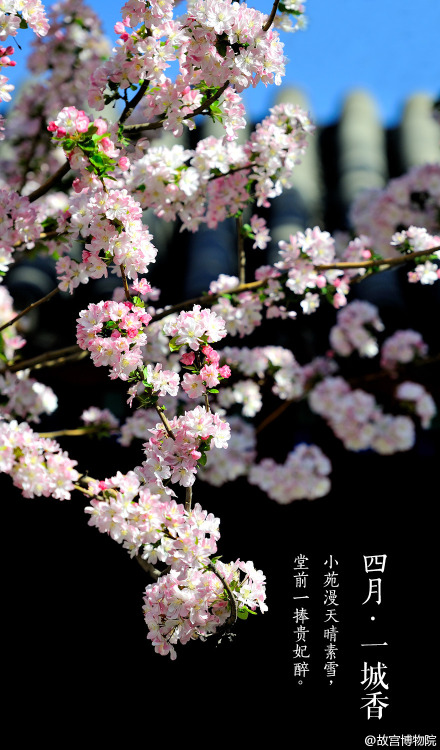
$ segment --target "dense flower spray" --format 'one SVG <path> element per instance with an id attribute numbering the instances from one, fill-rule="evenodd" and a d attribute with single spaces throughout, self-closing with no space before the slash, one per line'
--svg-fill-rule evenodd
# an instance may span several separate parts
<path id="1" fill-rule="evenodd" d="M 266 13 L 230 0 L 188 0 L 184 12 L 170 0 L 127 0 L 113 29 L 118 39 L 110 51 L 96 16 L 81 0 L 62 0 L 46 15 L 40 0 L 5 0 L 0 11 L 0 100 L 10 102 L 13 88 L 3 73 L 15 63 L 8 39 L 29 27 L 37 34 L 28 66 L 39 79 L 31 89 L 25 88 L 0 128 L 8 146 L 1 155 L 0 202 L 0 285 L 0 466 L 26 498 L 69 499 L 74 491 L 86 495 L 88 523 L 123 546 L 153 580 L 145 589 L 143 614 L 155 652 L 177 658 L 176 645 L 229 632 L 238 620 L 266 610 L 265 574 L 250 561 L 220 559 L 220 519 L 193 499 L 193 487 L 220 486 L 239 478 L 280 504 L 323 498 L 331 491 L 331 461 L 313 441 L 275 438 L 282 463 L 265 454 L 258 436 L 287 409 L 307 409 L 310 421 L 321 419 L 347 451 L 373 451 L 384 456 L 412 449 L 419 431 L 429 429 L 438 411 L 433 397 L 416 376 L 431 354 L 419 330 L 387 331 L 375 305 L 350 298 L 353 283 L 395 265 L 408 264 L 407 281 L 429 288 L 440 279 L 439 166 L 426 164 L 391 182 L 385 190 L 359 196 L 350 212 L 355 235 L 335 238 L 321 226 L 305 228 L 280 241 L 275 265 L 260 265 L 246 282 L 246 255 L 262 256 L 272 241 L 264 213 L 284 190 L 295 184 L 295 169 L 315 132 L 308 114 L 293 104 L 276 104 L 242 144 L 237 137 L 247 124 L 241 93 L 251 86 L 281 84 L 286 64 L 280 32 L 304 27 L 304 4 L 291 0 L 275 5 Z M 204 225 L 212 229 L 231 217 L 236 220 L 238 276 L 220 273 L 201 297 L 160 308 L 160 294 L 147 277 L 158 255 L 152 230 L 157 221 L 180 221 L 180 231 L 196 232 Z M 44 432 L 44 419 L 56 411 L 58 400 L 53 390 L 30 372 L 86 356 L 94 367 L 106 367 L 121 400 L 118 418 L 103 404 L 82 404 L 81 427 Z M 87 294 L 79 285 L 108 278 L 110 271 L 118 288 L 104 297 L 76 306 L 76 345 L 24 359 L 26 315 L 58 293 Z M 113 468 L 105 479 L 93 478 L 53 438 L 63 436 L 111 439 L 123 450 L 141 440 L 143 456 L 125 473 Z M 273 344 L 233 345 L 274 320 L 293 331 L 297 320 L 312 324 L 324 307 L 332 314 L 328 341 L 310 361 L 296 354 L 294 333 Z M 31 254 L 44 256 L 56 276 L 56 288 L 24 310 L 17 310 L 6 287 L 9 269 Z M 202 114 L 223 125 L 223 136 L 200 139 L 194 149 L 153 138 L 157 130 L 179 138 Z M 361 385 L 346 372 L 362 365 L 378 370 Z M 372 385 L 377 374 L 390 385 L 383 401 Z M 155 215 L 149 226 L 144 221 L 147 208 Z M 41 424 L 40 434 L 28 425 Z"/>

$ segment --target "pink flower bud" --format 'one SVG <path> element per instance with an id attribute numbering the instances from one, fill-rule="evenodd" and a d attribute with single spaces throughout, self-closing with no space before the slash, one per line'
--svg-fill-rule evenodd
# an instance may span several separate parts
<path id="1" fill-rule="evenodd" d="M 218 371 L 219 375 L 223 378 L 229 378 L 231 375 L 231 370 L 229 366 L 227 365 L 225 365 L 218 369 Z"/>
<path id="2" fill-rule="evenodd" d="M 102 135 L 108 131 L 108 127 L 107 123 L 104 119 L 100 118 L 98 118 L 94 120 L 93 124 L 97 129 L 97 133 L 98 135 Z"/>
<path id="3" fill-rule="evenodd" d="M 194 363 L 195 357 L 194 351 L 189 353 L 183 354 L 180 360 L 184 365 L 190 366 Z"/>
<path id="4" fill-rule="evenodd" d="M 116 34 L 123 34 L 125 31 L 125 27 L 123 23 L 119 21 L 114 25 L 114 30 Z"/>
<path id="5" fill-rule="evenodd" d="M 57 129 L 57 127 L 54 121 L 50 121 L 47 127 L 47 130 L 50 132 L 55 132 Z"/>
<path id="6" fill-rule="evenodd" d="M 123 171 L 124 171 L 128 170 L 130 166 L 130 162 L 128 158 L 123 156 L 119 159 L 118 164 L 119 168 Z"/>
<path id="7" fill-rule="evenodd" d="M 87 132 L 89 125 L 90 122 L 88 116 L 83 113 L 79 113 L 79 116 L 76 118 L 75 125 L 78 133 L 83 133 Z"/>
<path id="8" fill-rule="evenodd" d="M 99 143 L 100 150 L 109 155 L 113 153 L 114 149 L 114 145 L 110 138 L 106 137 L 103 137 Z"/>

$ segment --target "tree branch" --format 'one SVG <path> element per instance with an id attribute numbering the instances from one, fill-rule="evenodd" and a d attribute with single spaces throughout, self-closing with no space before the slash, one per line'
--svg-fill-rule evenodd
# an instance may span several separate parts
<path id="1" fill-rule="evenodd" d="M 11 372 L 17 372 L 26 369 L 39 369 L 43 367 L 58 365 L 64 364 L 67 361 L 87 356 L 89 352 L 83 350 L 77 345 L 72 346 L 50 351 L 36 357 L 26 360 L 19 361 L 0 370 L 0 372 L 10 371 Z"/>
<path id="2" fill-rule="evenodd" d="M 47 192 L 58 182 L 70 171 L 70 163 L 67 159 L 66 162 L 44 183 L 38 188 L 28 195 L 29 201 L 32 202 L 36 200 Z"/>
<path id="3" fill-rule="evenodd" d="M 138 103 L 140 102 L 143 97 L 149 86 L 149 81 L 144 81 L 130 102 L 127 103 L 119 119 L 119 124 L 123 125 L 126 120 L 130 117 Z"/>
<path id="4" fill-rule="evenodd" d="M 58 286 L 49 293 L 35 302 L 31 304 L 12 319 L 6 323 L 0 326 L 0 332 L 12 325 L 22 317 L 35 308 L 52 298 L 55 294 L 59 292 Z"/>
<path id="5" fill-rule="evenodd" d="M 198 115 L 206 113 L 209 109 L 212 103 L 219 99 L 229 85 L 229 80 L 227 80 L 219 90 L 214 94 L 208 97 L 206 101 L 192 112 L 185 116 L 185 119 L 190 119 Z M 163 122 L 165 118 L 165 114 L 164 112 L 156 122 L 136 124 L 127 126 L 124 126 L 124 134 L 136 133 L 142 130 L 152 130 L 157 129 L 163 126 Z"/>
<path id="6" fill-rule="evenodd" d="M 217 570 L 215 566 L 212 562 L 209 562 L 207 566 L 216 576 L 220 580 L 224 587 L 227 593 L 231 608 L 231 614 L 222 627 L 226 629 L 226 630 L 230 630 L 236 622 L 237 618 L 237 605 L 235 597 L 229 586 L 224 578 Z"/>
<path id="7" fill-rule="evenodd" d="M 425 250 L 415 251 L 401 256 L 390 258 L 384 258 L 355 262 L 343 262 L 317 265 L 314 267 L 318 270 L 349 269 L 363 268 L 367 269 L 369 268 L 380 267 L 384 265 L 389 266 L 399 265 L 405 263 L 423 256 L 429 255 L 440 251 L 440 246 Z"/>
<path id="8" fill-rule="evenodd" d="M 266 32 L 269 30 L 275 18 L 279 3 L 280 0 L 275 0 L 274 4 L 273 5 L 272 10 L 266 22 L 262 28 L 263 31 Z"/>
<path id="9" fill-rule="evenodd" d="M 169 437 L 170 437 L 174 440 L 176 439 L 174 434 L 171 428 L 168 420 L 163 412 L 157 404 L 156 404 L 155 408 L 162 422 Z"/>
<path id="10" fill-rule="evenodd" d="M 243 224 L 242 219 L 242 215 L 236 217 L 237 244 L 238 258 L 238 272 L 240 283 L 241 285 L 245 284 L 246 258 L 244 246 L 244 240 L 242 232 L 242 228 Z"/>

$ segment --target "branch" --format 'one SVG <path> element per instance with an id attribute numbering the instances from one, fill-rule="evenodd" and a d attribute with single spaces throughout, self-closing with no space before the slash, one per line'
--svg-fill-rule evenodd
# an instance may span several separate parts
<path id="1" fill-rule="evenodd" d="M 192 485 L 191 485 L 186 488 L 186 492 L 185 503 L 184 505 L 185 509 L 188 513 L 191 511 L 192 499 Z"/>
<path id="2" fill-rule="evenodd" d="M 274 20 L 279 3 L 280 0 L 275 0 L 273 5 L 272 10 L 266 22 L 262 28 L 263 31 L 266 32 L 269 30 Z"/>
<path id="3" fill-rule="evenodd" d="M 256 434 L 258 434 L 262 431 L 271 423 L 277 419 L 291 404 L 295 403 L 298 399 L 292 399 L 288 400 L 285 400 L 258 425 L 255 430 Z"/>
<path id="4" fill-rule="evenodd" d="M 245 284 L 246 257 L 245 253 L 244 244 L 244 240 L 242 232 L 242 228 L 243 224 L 242 219 L 242 215 L 236 217 L 237 244 L 238 256 L 238 272 L 240 284 Z"/>
<path id="5" fill-rule="evenodd" d="M 237 619 L 237 606 L 235 597 L 229 586 L 226 581 L 223 577 L 217 570 L 215 566 L 212 562 L 208 562 L 207 568 L 211 570 L 222 583 L 227 593 L 231 608 L 231 614 L 222 627 L 229 631 L 235 623 Z"/>
<path id="6" fill-rule="evenodd" d="M 138 103 L 140 102 L 143 97 L 149 86 L 149 81 L 144 81 L 141 85 L 134 97 L 126 105 L 119 119 L 119 124 L 122 125 L 130 117 Z"/>
<path id="7" fill-rule="evenodd" d="M 384 258 L 355 262 L 343 262 L 327 264 L 315 265 L 314 267 L 318 270 L 348 269 L 380 267 L 384 265 L 390 266 L 399 265 L 420 257 L 433 254 L 440 251 L 440 246 L 429 249 L 411 252 L 401 256 L 390 258 Z"/>
<path id="8" fill-rule="evenodd" d="M 66 159 L 65 163 L 42 185 L 34 191 L 28 195 L 30 203 L 36 200 L 46 193 L 70 171 L 70 163 L 68 159 Z M 142 98 L 149 85 L 149 81 L 144 81 L 136 94 L 130 102 L 125 107 L 119 119 L 119 123 L 122 125 L 125 121 L 132 113 L 134 109 Z"/>
<path id="9" fill-rule="evenodd" d="M 126 277 L 124 264 L 121 264 L 120 267 L 126 299 L 130 302 L 131 302 L 131 298 L 127 281 L 127 277 Z"/>
<path id="10" fill-rule="evenodd" d="M 41 298 L 35 302 L 31 304 L 12 319 L 6 323 L 0 326 L 0 332 L 13 324 L 33 309 L 52 298 L 55 294 L 59 292 L 58 286 L 45 296 Z"/>
<path id="11" fill-rule="evenodd" d="M 206 305 L 212 304 L 225 293 L 230 294 L 238 294 L 243 291 L 247 291 L 257 289 L 263 286 L 267 283 L 266 279 L 247 283 L 218 293 L 202 295 L 202 296 L 186 300 L 159 312 L 153 316 L 150 322 L 154 322 L 160 320 L 169 315 L 197 304 Z"/>
<path id="12" fill-rule="evenodd" d="M 143 570 L 149 574 L 153 580 L 157 581 L 160 577 L 167 574 L 171 568 L 171 566 L 167 566 L 162 572 L 152 564 L 143 559 L 141 555 L 137 554 L 135 558 L 140 566 L 141 566 Z"/>
<path id="13" fill-rule="evenodd" d="M 185 116 L 185 119 L 190 119 L 200 114 L 204 114 L 210 107 L 212 103 L 219 99 L 229 85 L 229 80 L 227 80 L 217 92 L 206 99 L 206 101 L 192 112 Z M 143 130 L 150 130 L 157 129 L 163 126 L 163 122 L 165 118 L 165 113 L 163 113 L 156 122 L 150 123 L 145 123 L 130 125 L 124 127 L 124 133 L 128 134 L 137 132 Z"/>
<path id="14" fill-rule="evenodd" d="M 170 437 L 174 440 L 176 439 L 174 434 L 171 428 L 168 420 L 163 412 L 160 407 L 156 404 L 155 408 L 162 422 L 169 437 Z"/>
<path id="15" fill-rule="evenodd" d="M 1 372 L 7 371 L 16 372 L 25 369 L 40 369 L 44 367 L 54 366 L 63 364 L 74 359 L 82 358 L 88 355 L 88 351 L 84 351 L 77 345 L 72 346 L 50 351 L 43 354 L 27 360 L 23 360 L 4 368 Z"/>
<path id="16" fill-rule="evenodd" d="M 66 436 L 82 436 L 88 434 L 92 434 L 100 431 L 104 427 L 100 424 L 98 425 L 92 425 L 79 428 L 61 430 L 49 432 L 42 432 L 38 433 L 40 437 L 52 439 L 59 437 Z"/>
<path id="17" fill-rule="evenodd" d="M 32 202 L 36 200 L 47 192 L 70 171 L 70 163 L 67 159 L 66 162 L 42 185 L 27 196 L 30 202 Z"/>

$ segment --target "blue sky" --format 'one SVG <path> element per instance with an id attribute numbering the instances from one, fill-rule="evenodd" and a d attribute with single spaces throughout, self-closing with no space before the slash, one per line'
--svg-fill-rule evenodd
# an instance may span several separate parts
<path id="1" fill-rule="evenodd" d="M 322 125 L 336 120 L 345 96 L 352 89 L 361 87 L 371 92 L 378 104 L 379 114 L 384 124 L 391 126 L 398 122 L 405 100 L 413 93 L 423 91 L 437 99 L 440 95 L 440 59 L 439 52 L 440 0 L 314 0 L 307 0 L 306 6 L 309 23 L 307 31 L 282 35 L 288 60 L 287 72 L 284 82 L 300 87 L 307 96 L 314 119 Z M 261 85 L 245 94 L 245 101 L 251 119 L 261 119 L 272 104 L 277 91 L 275 86 L 265 88 Z M 112 41 L 116 39 L 112 26 L 120 17 L 121 0 L 88 0 L 90 4 L 103 19 L 104 28 Z M 24 49 L 15 51 L 16 69 L 7 71 L 12 83 L 16 83 L 22 74 L 27 45 L 24 40 L 31 38 L 31 31 L 21 33 L 18 40 Z M 248 3 L 263 11 L 270 11 L 271 0 L 257 0 Z"/>

